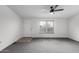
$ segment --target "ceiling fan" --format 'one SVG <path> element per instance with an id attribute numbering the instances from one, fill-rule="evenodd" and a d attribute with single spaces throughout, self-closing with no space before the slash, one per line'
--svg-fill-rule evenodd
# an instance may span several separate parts
<path id="1" fill-rule="evenodd" d="M 54 12 L 61 11 L 65 10 L 63 9 L 56 9 L 61 5 L 53 5 L 51 7 L 50 5 L 50 9 L 49 12 L 54 14 Z"/>

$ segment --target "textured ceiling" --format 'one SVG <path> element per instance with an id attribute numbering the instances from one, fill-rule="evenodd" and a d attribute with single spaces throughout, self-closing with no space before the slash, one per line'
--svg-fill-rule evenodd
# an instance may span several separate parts
<path id="1" fill-rule="evenodd" d="M 67 18 L 77 14 L 79 11 L 79 5 L 61 5 L 57 8 L 64 8 L 64 11 L 59 11 L 52 15 L 49 13 L 49 11 L 50 5 L 9 5 L 7 6 L 11 9 L 17 14 L 21 17 L 25 19 L 26 18 Z"/>

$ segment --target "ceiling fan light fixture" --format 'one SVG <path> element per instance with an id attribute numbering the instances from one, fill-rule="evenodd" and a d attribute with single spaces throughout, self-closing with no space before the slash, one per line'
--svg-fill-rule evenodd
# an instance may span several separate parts
<path id="1" fill-rule="evenodd" d="M 56 13 L 55 12 L 51 12 L 48 14 L 52 15 Z"/>
<path id="2" fill-rule="evenodd" d="M 48 13 L 51 15 L 53 15 L 53 13 Z"/>

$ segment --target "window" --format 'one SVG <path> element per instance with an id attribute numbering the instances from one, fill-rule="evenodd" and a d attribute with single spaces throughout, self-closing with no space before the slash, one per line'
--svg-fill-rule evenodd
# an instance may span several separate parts
<path id="1" fill-rule="evenodd" d="M 49 34 L 53 34 L 54 32 L 54 20 L 43 20 L 41 21 L 40 22 L 40 33 L 45 34 L 43 33 L 47 34 L 45 33 Z"/>

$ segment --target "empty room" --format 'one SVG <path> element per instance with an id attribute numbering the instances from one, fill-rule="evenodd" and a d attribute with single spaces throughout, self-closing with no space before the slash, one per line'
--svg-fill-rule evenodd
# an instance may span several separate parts
<path id="1" fill-rule="evenodd" d="M 79 53 L 79 5 L 0 5 L 0 53 Z"/>

